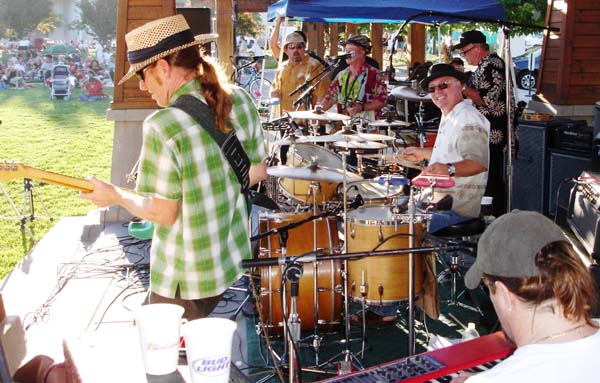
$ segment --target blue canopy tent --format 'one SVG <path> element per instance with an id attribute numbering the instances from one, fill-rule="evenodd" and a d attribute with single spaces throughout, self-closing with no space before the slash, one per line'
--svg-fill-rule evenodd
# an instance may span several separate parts
<path id="1" fill-rule="evenodd" d="M 278 17 L 292 17 L 298 20 L 320 22 L 385 23 L 401 23 L 407 20 L 424 23 L 461 22 L 482 19 L 486 21 L 505 20 L 504 7 L 495 0 L 425 0 L 378 0 L 367 3 L 363 0 L 281 0 L 269 6 L 267 16 L 270 21 Z"/>

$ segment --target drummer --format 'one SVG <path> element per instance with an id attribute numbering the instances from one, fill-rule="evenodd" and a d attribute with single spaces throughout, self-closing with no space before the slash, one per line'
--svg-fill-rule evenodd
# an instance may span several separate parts
<path id="1" fill-rule="evenodd" d="M 371 53 L 371 42 L 369 38 L 363 35 L 355 35 L 348 38 L 344 44 L 346 54 L 354 52 L 355 56 L 346 59 L 348 67 L 338 73 L 332 82 L 327 93 L 319 102 L 324 111 L 337 104 L 337 112 L 354 117 L 361 117 L 370 121 L 381 118 L 381 109 L 387 104 L 387 90 L 386 85 L 377 68 L 370 65 L 366 62 L 366 56 Z"/>
<path id="2" fill-rule="evenodd" d="M 452 197 L 452 210 L 434 213 L 428 230 L 433 233 L 441 228 L 479 216 L 481 201 L 487 183 L 489 159 L 489 121 L 475 108 L 462 97 L 464 86 L 464 74 L 448 64 L 436 64 L 430 68 L 428 76 L 419 84 L 432 95 L 432 101 L 442 112 L 438 135 L 433 148 L 425 148 L 409 147 L 403 151 L 402 156 L 407 160 L 416 161 L 429 160 L 429 166 L 423 169 L 423 174 L 449 176 L 454 179 L 455 186 L 448 189 L 435 189 L 434 202 L 447 195 Z"/>

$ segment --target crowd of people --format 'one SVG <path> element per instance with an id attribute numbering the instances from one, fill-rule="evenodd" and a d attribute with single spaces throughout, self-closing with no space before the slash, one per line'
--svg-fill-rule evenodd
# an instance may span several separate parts
<path id="1" fill-rule="evenodd" d="M 88 95 L 91 82 L 96 90 L 99 86 L 96 82 L 100 82 L 102 88 L 113 86 L 114 74 L 114 56 L 110 50 L 104 48 L 98 43 L 93 44 L 94 50 L 89 55 L 87 50 L 77 50 L 73 53 L 62 55 L 43 55 L 44 45 L 38 49 L 32 46 L 28 46 L 24 49 L 14 44 L 3 43 L 0 47 L 0 89 L 21 89 L 30 88 L 37 83 L 50 88 L 52 84 L 53 68 L 58 65 L 67 66 L 69 71 L 69 83 L 71 88 L 82 88 L 82 94 Z M 93 96 L 99 96 L 98 91 L 92 90 Z"/>

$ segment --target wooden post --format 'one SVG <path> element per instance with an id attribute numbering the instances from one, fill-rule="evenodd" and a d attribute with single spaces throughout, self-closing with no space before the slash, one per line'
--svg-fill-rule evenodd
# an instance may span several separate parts
<path id="1" fill-rule="evenodd" d="M 130 65 L 127 62 L 127 49 L 125 41 L 125 34 L 135 28 L 153 20 L 175 14 L 175 2 L 172 0 L 120 0 L 118 4 L 117 33 L 117 40 L 115 60 L 115 85 L 111 109 L 154 108 L 156 108 L 156 103 L 151 98 L 148 93 L 140 90 L 137 82 L 133 80 L 128 81 L 122 85 L 116 85 L 128 70 Z"/>
<path id="2" fill-rule="evenodd" d="M 348 23 L 346 23 L 346 39 L 351 35 L 355 35 L 357 32 L 357 28 L 356 24 Z"/>
<path id="3" fill-rule="evenodd" d="M 408 41 L 406 45 L 407 49 L 407 54 L 408 62 L 407 64 L 409 68 L 416 62 L 425 63 L 425 25 L 413 23 L 409 25 Z"/>
<path id="4" fill-rule="evenodd" d="M 372 51 L 371 55 L 373 59 L 377 61 L 380 66 L 381 71 L 384 69 L 383 64 L 383 49 L 382 45 L 383 25 L 378 23 L 379 24 L 371 24 L 371 31 Z"/>
<path id="5" fill-rule="evenodd" d="M 339 25 L 336 23 L 332 23 L 329 25 L 330 29 L 330 56 L 334 56 L 338 55 L 339 33 Z"/>
<path id="6" fill-rule="evenodd" d="M 233 28 L 234 9 L 231 1 L 216 1 L 216 11 L 217 27 L 216 27 L 219 37 L 217 42 L 218 56 L 221 62 L 222 62 L 227 73 L 229 75 L 233 72 L 233 68 L 231 64 L 230 57 L 234 57 L 233 44 L 234 39 Z"/>

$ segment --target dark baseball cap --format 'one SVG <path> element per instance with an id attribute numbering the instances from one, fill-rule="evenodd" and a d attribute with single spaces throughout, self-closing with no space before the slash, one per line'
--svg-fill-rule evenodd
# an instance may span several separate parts
<path id="1" fill-rule="evenodd" d="M 548 218 L 538 212 L 513 210 L 512 212 L 503 215 L 493 221 L 479 239 L 476 261 L 466 274 L 464 280 L 466 286 L 470 289 L 475 289 L 479 284 L 484 273 L 491 275 L 503 277 L 530 277 L 539 275 L 539 271 L 536 265 L 536 256 L 542 248 L 551 243 L 559 241 L 568 241 L 561 229 Z"/>
<path id="2" fill-rule="evenodd" d="M 486 36 L 481 32 L 477 30 L 472 30 L 462 33 L 460 38 L 459 43 L 453 46 L 453 50 L 461 49 L 465 46 L 472 44 L 486 44 Z"/>

